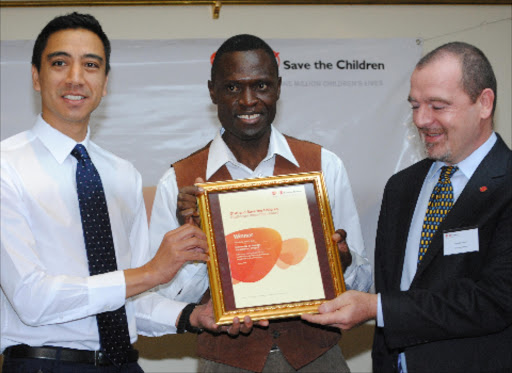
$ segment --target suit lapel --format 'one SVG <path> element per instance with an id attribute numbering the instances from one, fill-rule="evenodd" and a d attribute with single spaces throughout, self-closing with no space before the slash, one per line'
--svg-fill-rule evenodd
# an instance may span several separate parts
<path id="1" fill-rule="evenodd" d="M 425 159 L 418 164 L 416 169 L 412 172 L 412 177 L 405 176 L 406 181 L 400 179 L 397 191 L 390 193 L 390 197 L 397 202 L 389 201 L 388 205 L 388 209 L 396 210 L 388 216 L 395 216 L 395 226 L 400 227 L 396 239 L 397 245 L 391 248 L 397 252 L 386 256 L 392 260 L 389 264 L 393 270 L 388 273 L 392 277 L 392 281 L 391 285 L 393 289 L 399 290 L 400 286 L 407 242 L 409 231 L 417 200 L 426 176 L 433 162 L 429 159 Z M 408 188 L 404 190 L 402 183 L 408 182 Z M 391 258 L 399 258 L 396 260 Z"/>
<path id="2" fill-rule="evenodd" d="M 453 207 L 444 220 L 439 226 L 423 259 L 419 266 L 413 281 L 411 287 L 415 284 L 417 280 L 437 255 L 444 255 L 443 250 L 443 230 L 450 230 L 474 227 L 478 222 L 478 218 L 492 202 L 495 199 L 500 197 L 496 192 L 505 179 L 507 166 L 510 156 L 510 151 L 498 135 L 498 140 L 486 157 L 482 161 L 460 195 Z"/>

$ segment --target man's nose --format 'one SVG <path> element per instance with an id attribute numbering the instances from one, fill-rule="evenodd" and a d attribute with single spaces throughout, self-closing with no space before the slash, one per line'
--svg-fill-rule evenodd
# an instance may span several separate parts
<path id="1" fill-rule="evenodd" d="M 433 117 L 432 108 L 428 105 L 420 105 L 413 113 L 413 120 L 415 124 L 418 128 L 421 128 L 428 125 L 432 123 Z"/>
<path id="2" fill-rule="evenodd" d="M 73 63 L 70 67 L 67 78 L 68 83 L 72 84 L 73 85 L 79 85 L 83 84 L 84 76 L 83 68 L 82 68 L 81 64 L 77 63 Z"/>
<path id="3" fill-rule="evenodd" d="M 239 98 L 239 104 L 242 106 L 254 106 L 258 101 L 257 96 L 253 90 L 249 87 L 245 87 L 242 91 Z"/>

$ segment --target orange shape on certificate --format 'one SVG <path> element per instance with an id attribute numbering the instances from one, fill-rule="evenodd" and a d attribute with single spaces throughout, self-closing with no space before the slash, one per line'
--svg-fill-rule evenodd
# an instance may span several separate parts
<path id="1" fill-rule="evenodd" d="M 279 257 L 278 263 L 279 267 L 284 269 L 291 265 L 295 265 L 299 263 L 303 260 L 307 253 L 308 249 L 308 240 L 301 238 L 294 238 L 283 241 L 281 253 Z"/>
<path id="2" fill-rule="evenodd" d="M 279 268 L 283 269 L 283 270 L 288 268 L 289 266 L 290 268 L 290 265 L 284 262 L 278 258 L 277 262 L 276 263 L 276 264 Z"/>
<path id="3" fill-rule="evenodd" d="M 234 232 L 226 236 L 226 242 L 232 278 L 236 281 L 245 282 L 255 282 L 261 280 L 269 273 L 276 263 L 280 255 L 282 246 L 282 239 L 280 234 L 276 230 L 269 228 L 251 228 Z"/>

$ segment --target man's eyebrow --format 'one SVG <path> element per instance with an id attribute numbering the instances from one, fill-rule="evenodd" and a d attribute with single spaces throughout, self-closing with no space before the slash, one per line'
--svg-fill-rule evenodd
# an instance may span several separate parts
<path id="1" fill-rule="evenodd" d="M 102 63 L 104 62 L 104 61 L 103 57 L 100 56 L 93 53 L 89 53 L 82 56 L 85 58 L 90 58 L 95 59 Z"/>
<path id="2" fill-rule="evenodd" d="M 450 103 L 451 101 L 445 98 L 439 97 L 432 97 L 428 100 L 431 102 L 437 102 Z"/>
<path id="3" fill-rule="evenodd" d="M 450 101 L 444 98 L 438 97 L 431 97 L 426 101 L 431 102 L 439 102 L 450 103 Z M 407 101 L 410 102 L 417 102 L 417 100 L 410 96 L 408 96 Z"/>
<path id="4" fill-rule="evenodd" d="M 50 53 L 47 55 L 47 59 L 50 60 L 52 58 L 62 56 L 70 57 L 70 54 L 66 52 L 62 51 L 55 51 L 57 52 Z"/>

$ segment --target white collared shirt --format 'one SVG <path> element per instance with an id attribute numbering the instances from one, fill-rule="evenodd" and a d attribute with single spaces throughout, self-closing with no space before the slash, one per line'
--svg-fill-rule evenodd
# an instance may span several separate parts
<path id="1" fill-rule="evenodd" d="M 342 162 L 334 153 L 322 148 L 321 155 L 322 159 L 321 163 L 332 212 L 335 229 L 344 228 L 347 232 L 347 242 L 352 253 L 353 260 L 352 265 L 348 267 L 344 275 L 347 288 L 363 291 L 368 291 L 372 283 L 371 268 L 366 255 L 359 220 L 348 177 Z M 239 162 L 222 139 L 223 129 L 219 132 L 210 145 L 209 156 L 207 164 L 207 179 L 214 173 L 225 164 L 233 179 L 264 177 L 272 176 L 277 153 L 297 166 L 299 164 L 293 155 L 284 136 L 272 126 L 268 154 L 254 171 Z M 179 226 L 176 216 L 178 189 L 174 169 L 170 168 L 163 176 L 159 182 L 152 211 L 150 223 L 150 245 L 153 255 L 158 248 L 159 243 L 166 232 Z M 188 302 L 197 302 L 209 286 L 206 265 L 193 263 L 183 266 L 176 276 L 170 283 L 160 287 L 159 292 L 172 299 Z"/>
<path id="2" fill-rule="evenodd" d="M 141 266 L 149 260 L 147 224 L 140 175 L 131 164 L 102 149 L 89 140 L 89 133 L 83 142 L 102 179 L 108 206 L 118 267 L 119 271 L 93 276 L 89 273 L 77 195 L 75 174 L 77 161 L 70 153 L 76 142 L 50 126 L 39 116 L 33 129 L 16 135 L 1 142 L 1 251 L 0 255 L 1 273 L 0 311 L 1 329 L 0 352 L 9 346 L 23 343 L 34 346 L 51 345 L 78 349 L 99 350 L 99 339 L 95 314 L 116 309 L 126 304 L 130 335 L 133 343 L 137 337 L 136 316 L 140 334 L 159 335 L 175 331 L 174 322 L 165 309 L 172 302 L 154 293 L 147 293 L 125 301 L 126 289 L 123 269 Z"/>

